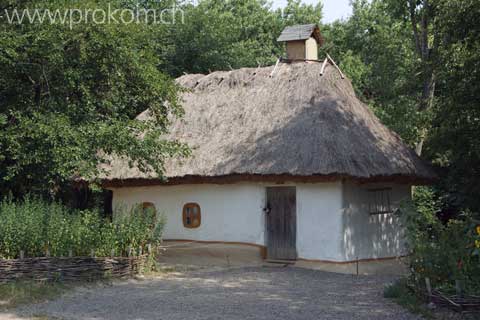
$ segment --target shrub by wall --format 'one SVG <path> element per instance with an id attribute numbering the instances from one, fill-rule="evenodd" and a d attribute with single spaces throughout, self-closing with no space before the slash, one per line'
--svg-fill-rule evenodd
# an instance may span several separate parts
<path id="1" fill-rule="evenodd" d="M 465 212 L 457 218 L 444 223 L 437 218 L 437 214 L 440 207 L 435 201 L 433 195 L 428 188 L 416 188 L 415 203 L 404 203 L 399 213 L 403 218 L 406 229 L 406 233 L 410 251 L 411 282 L 420 290 L 425 290 L 425 278 L 430 279 L 432 287 L 446 293 L 454 294 L 456 290 L 456 281 L 462 281 L 464 294 L 480 295 L 480 222 L 473 219 L 471 213 Z"/>
<path id="2" fill-rule="evenodd" d="M 34 198 L 27 198 L 21 202 L 15 202 L 8 198 L 0 202 L 0 258 L 7 259 L 19 258 L 21 251 L 27 257 L 37 257 L 50 256 L 55 257 L 78 256 L 89 256 L 93 254 L 98 257 L 119 256 L 129 256 L 129 250 L 146 251 L 148 245 L 156 246 L 160 241 L 164 225 L 164 219 L 152 208 L 145 210 L 139 207 L 129 208 L 117 208 L 114 213 L 115 221 L 110 221 L 104 218 L 96 211 L 75 211 L 57 203 L 50 203 Z"/>

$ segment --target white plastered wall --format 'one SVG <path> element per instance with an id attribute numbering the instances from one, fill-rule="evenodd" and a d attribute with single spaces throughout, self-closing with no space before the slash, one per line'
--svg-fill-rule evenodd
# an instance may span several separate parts
<path id="1" fill-rule="evenodd" d="M 138 203 L 147 202 L 153 202 L 157 210 L 165 216 L 167 220 L 164 232 L 164 239 L 178 239 L 210 241 L 235 242 L 241 242 L 264 245 L 264 220 L 263 211 L 265 195 L 264 188 L 259 185 L 249 184 L 215 185 L 200 184 L 198 185 L 156 186 L 113 189 L 113 206 L 124 205 L 129 207 Z M 198 203 L 201 208 L 201 226 L 192 230 L 183 226 L 182 215 L 183 205 L 190 202 Z"/>
<path id="2" fill-rule="evenodd" d="M 297 252 L 299 258 L 313 260 L 321 260 L 338 261 L 342 259 L 343 255 L 341 251 L 341 237 L 342 227 L 341 223 L 342 211 L 342 186 L 341 182 L 329 183 L 305 184 L 297 186 Z"/>
<path id="3" fill-rule="evenodd" d="M 180 239 L 210 241 L 235 242 L 251 243 L 265 246 L 265 219 L 263 209 L 265 205 L 266 187 L 273 185 L 253 183 L 239 183 L 226 185 L 211 185 L 205 184 L 195 185 L 133 187 L 113 189 L 113 206 L 123 205 L 130 206 L 144 202 L 150 202 L 154 203 L 159 212 L 163 213 L 167 219 L 164 235 L 164 239 Z M 297 252 L 299 258 L 308 259 L 331 260 L 337 261 L 342 259 L 343 255 L 341 251 L 342 213 L 342 185 L 340 181 L 330 183 L 304 184 L 283 184 L 277 186 L 295 186 L 297 190 Z M 195 202 L 201 206 L 202 218 L 201 226 L 196 229 L 190 229 L 184 228 L 182 220 L 182 210 L 184 203 Z"/>
<path id="4" fill-rule="evenodd" d="M 405 253 L 402 227 L 397 216 L 393 214 L 369 215 L 368 190 L 372 188 L 387 187 L 392 188 L 392 205 L 395 209 L 403 199 L 409 199 L 411 195 L 411 187 L 406 185 L 360 185 L 349 182 L 333 182 L 310 184 L 285 184 L 277 186 L 295 186 L 297 190 L 297 252 L 299 258 L 313 260 L 342 261 L 400 256 Z M 167 221 L 164 235 L 164 239 L 179 239 L 209 241 L 238 242 L 265 245 L 265 219 L 263 209 L 265 205 L 266 187 L 273 185 L 254 183 L 237 183 L 239 184 L 217 185 L 208 184 L 194 185 L 135 187 L 113 189 L 113 207 L 120 205 L 130 206 L 144 202 L 153 202 L 160 213 L 166 215 Z M 183 226 L 182 217 L 183 204 L 194 201 L 200 205 L 202 213 L 202 223 L 198 229 L 188 229 Z"/>
<path id="5" fill-rule="evenodd" d="M 399 217 L 395 213 L 379 214 L 370 215 L 369 208 L 369 197 L 368 190 L 379 188 L 391 188 L 391 201 L 392 209 L 395 210 L 403 200 L 411 199 L 411 188 L 409 185 L 387 184 L 379 184 L 361 185 L 349 182 L 343 183 L 343 200 L 342 233 L 341 249 L 344 253 L 343 260 L 350 261 L 360 259 L 366 259 L 392 257 L 401 256 L 405 254 L 405 245 L 403 229 L 400 223 Z"/>

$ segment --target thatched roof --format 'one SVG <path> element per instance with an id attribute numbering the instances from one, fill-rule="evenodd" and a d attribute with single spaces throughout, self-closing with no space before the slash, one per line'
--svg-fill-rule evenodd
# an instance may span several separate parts
<path id="1" fill-rule="evenodd" d="M 196 74 L 182 76 L 177 79 L 178 83 L 189 89 L 182 97 L 185 114 L 184 118 L 173 123 L 168 139 L 175 139 L 188 144 L 192 150 L 192 156 L 186 159 L 169 159 L 166 163 L 165 177 L 178 181 L 189 178 L 242 177 L 256 177 L 260 180 L 264 177 L 321 177 L 373 179 L 391 177 L 422 181 L 433 178 L 432 171 L 398 136 L 383 125 L 368 107 L 357 98 L 349 80 L 341 78 L 337 70 L 329 63 L 321 76 L 321 63 L 303 63 L 287 64 L 281 63 L 271 77 L 274 67 L 254 68 L 215 72 L 208 75 Z M 133 181 L 141 184 L 156 180 L 155 174 L 145 174 L 134 168 L 129 168 L 126 162 L 116 158 L 107 168 L 109 173 L 103 180 L 120 182 Z M 139 116 L 140 120 L 149 116 L 147 112 Z"/>

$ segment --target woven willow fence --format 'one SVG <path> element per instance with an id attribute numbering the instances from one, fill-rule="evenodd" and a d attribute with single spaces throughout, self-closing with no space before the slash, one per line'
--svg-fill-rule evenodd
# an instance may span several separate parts
<path id="1" fill-rule="evenodd" d="M 449 295 L 438 290 L 432 289 L 431 283 L 429 278 L 425 278 L 425 282 L 427 291 L 426 295 L 427 295 L 428 300 L 439 306 L 443 307 L 448 308 L 455 311 L 465 313 L 475 313 L 480 314 L 480 296 L 467 295 L 463 293 L 462 284 L 459 280 L 455 281 L 456 295 Z"/>
<path id="2" fill-rule="evenodd" d="M 147 258 L 146 254 L 132 257 L 109 257 L 105 258 L 89 257 L 48 257 L 0 260 L 0 283 L 3 283 L 18 280 L 55 281 L 90 281 L 105 278 L 124 278 L 133 276 L 141 272 Z"/>

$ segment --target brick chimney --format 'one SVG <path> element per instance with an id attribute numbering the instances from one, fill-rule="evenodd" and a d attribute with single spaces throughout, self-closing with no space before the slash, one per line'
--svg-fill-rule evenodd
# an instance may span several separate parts
<path id="1" fill-rule="evenodd" d="M 287 59 L 292 61 L 299 60 L 318 60 L 318 48 L 322 43 L 322 39 L 318 25 L 314 24 L 309 24 L 305 25 L 299 25 L 289 26 L 285 28 L 277 40 L 279 42 L 286 42 Z"/>

